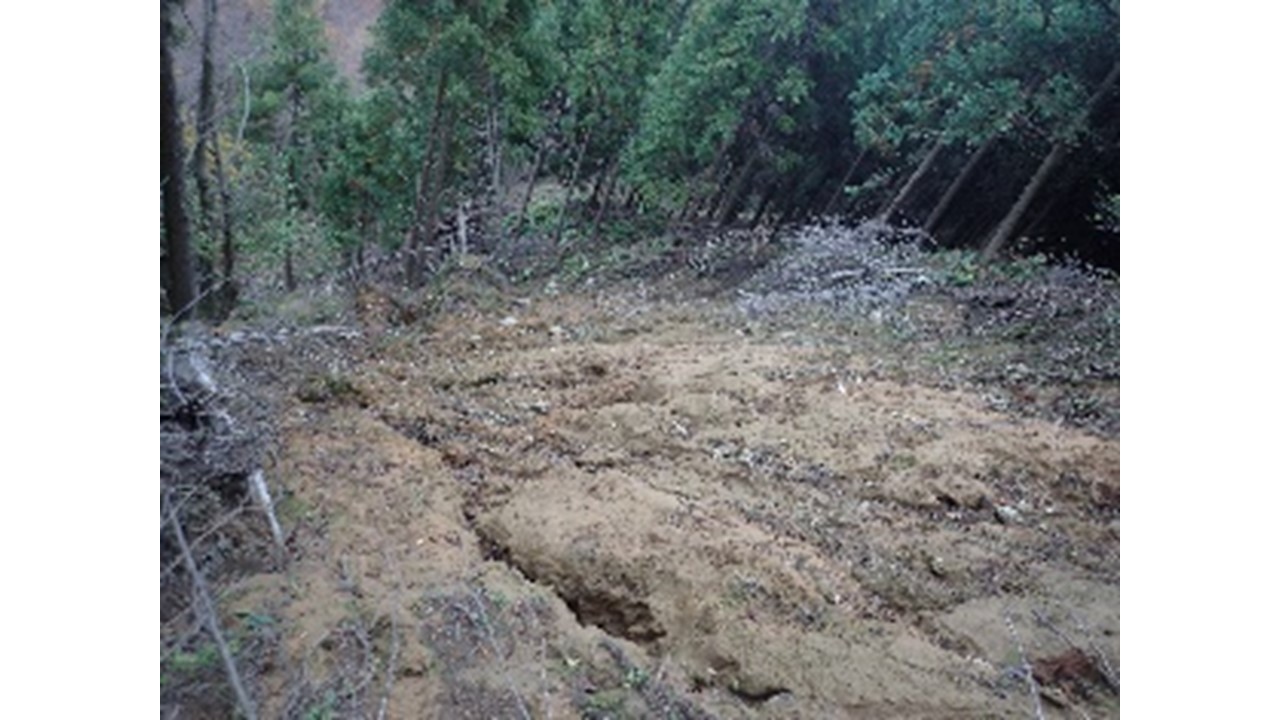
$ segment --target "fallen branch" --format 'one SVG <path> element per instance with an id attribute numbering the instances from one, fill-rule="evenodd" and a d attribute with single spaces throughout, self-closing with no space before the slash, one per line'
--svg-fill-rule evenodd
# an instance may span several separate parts
<path id="1" fill-rule="evenodd" d="M 177 515 L 169 511 L 169 499 L 167 491 L 164 497 L 164 509 L 174 533 L 182 556 L 192 580 L 193 590 L 198 602 L 202 607 L 199 615 L 213 637 L 241 711 L 248 720 L 257 720 L 256 710 L 240 678 L 233 656 L 220 628 L 215 605 L 188 544 L 180 521 Z"/>
<path id="2" fill-rule="evenodd" d="M 1034 702 L 1036 720 L 1044 720 L 1045 718 L 1040 697 L 1040 690 L 1032 668 L 1008 610 L 1006 609 L 1004 615 L 1004 619 L 1019 655 L 1022 672 L 1027 682 L 1029 691 Z"/>
<path id="3" fill-rule="evenodd" d="M 1106 655 L 1093 642 L 1091 633 L 1085 628 L 1084 624 L 1075 613 L 1071 611 L 1071 616 L 1078 629 L 1085 637 L 1090 649 L 1101 665 L 1102 676 L 1114 692 L 1118 695 L 1120 691 L 1120 685 L 1119 674 L 1112 667 Z"/>
<path id="4" fill-rule="evenodd" d="M 259 467 L 251 473 L 248 479 L 248 483 L 254 497 L 267 517 L 273 538 L 275 542 L 278 556 L 278 561 L 282 563 L 286 555 L 285 541 L 282 530 L 275 513 L 273 503 L 265 479 L 263 470 Z"/>
<path id="5" fill-rule="evenodd" d="M 234 508 L 219 518 L 206 530 L 189 542 L 192 547 L 199 546 L 201 543 L 241 514 L 245 508 L 243 504 Z M 184 558 L 180 557 L 170 562 L 161 572 L 162 578 L 173 572 L 179 564 L 184 562 Z"/>
<path id="6" fill-rule="evenodd" d="M 377 720 L 385 720 L 390 696 L 394 682 L 399 651 L 399 630 L 396 614 L 400 606 L 400 593 L 403 581 L 398 564 L 392 562 L 384 537 L 382 547 L 384 559 L 392 572 L 394 581 L 392 592 L 392 610 L 389 615 L 391 624 L 391 638 L 382 697 L 380 698 L 377 716 Z"/>

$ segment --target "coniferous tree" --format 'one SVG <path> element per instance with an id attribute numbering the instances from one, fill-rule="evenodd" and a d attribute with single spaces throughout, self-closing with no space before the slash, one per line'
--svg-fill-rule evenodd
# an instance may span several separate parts
<path id="1" fill-rule="evenodd" d="M 177 321 L 189 317 L 197 301 L 195 263 L 184 199 L 184 183 L 182 125 L 173 70 L 172 49 L 174 34 L 172 18 L 174 0 L 161 0 L 161 76 L 160 80 L 161 100 L 161 165 L 160 172 L 165 258 L 165 288 L 167 292 L 169 308 Z"/>

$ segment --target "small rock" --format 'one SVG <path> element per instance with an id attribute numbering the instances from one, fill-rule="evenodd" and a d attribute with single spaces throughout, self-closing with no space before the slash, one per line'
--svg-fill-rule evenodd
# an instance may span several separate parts
<path id="1" fill-rule="evenodd" d="M 517 324 L 518 320 L 514 316 L 508 315 L 501 320 L 499 324 L 503 327 L 511 327 Z"/>
<path id="2" fill-rule="evenodd" d="M 1021 513 L 1014 507 L 1006 505 L 998 505 L 995 509 L 996 520 L 1004 524 L 1015 524 L 1020 522 L 1022 518 Z"/>

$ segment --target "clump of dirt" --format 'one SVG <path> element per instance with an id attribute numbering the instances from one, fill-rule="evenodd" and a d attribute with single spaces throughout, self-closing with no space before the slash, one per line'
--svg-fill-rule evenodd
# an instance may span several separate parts
<path id="1" fill-rule="evenodd" d="M 997 404 L 977 373 L 1012 354 L 979 331 L 978 300 L 918 279 L 935 271 L 903 241 L 845 267 L 820 258 L 828 274 L 862 268 L 868 278 L 838 277 L 825 302 L 757 306 L 735 294 L 695 302 L 654 287 L 508 298 L 393 327 L 377 317 L 377 342 L 352 345 L 342 359 L 278 367 L 277 444 L 266 470 L 281 495 L 290 553 L 284 566 L 262 570 L 224 593 L 231 632 L 257 654 L 252 686 L 266 717 L 319 714 L 401 717 L 1027 717 L 1040 701 L 1047 717 L 1119 715 L 1119 445 L 1117 437 Z M 793 258 L 759 276 L 757 287 L 784 294 L 810 267 Z M 907 318 L 900 327 L 934 328 L 906 338 L 885 336 L 887 323 L 832 314 L 832 308 Z M 967 368 L 921 361 L 923 352 L 961 351 Z M 836 252 L 848 237 L 800 241 Z M 1040 389 L 1071 380 L 1045 372 Z M 1041 698 L 1028 696 L 1028 673 Z"/>

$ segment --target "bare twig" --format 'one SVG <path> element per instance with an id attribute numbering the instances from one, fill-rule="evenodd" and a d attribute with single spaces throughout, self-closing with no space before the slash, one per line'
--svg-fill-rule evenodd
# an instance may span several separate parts
<path id="1" fill-rule="evenodd" d="M 396 614 L 400 606 L 400 593 L 403 580 L 397 563 L 393 562 L 384 539 L 383 548 L 384 560 L 391 571 L 393 577 L 392 600 L 392 610 L 390 614 L 391 630 L 391 638 L 382 696 L 380 700 L 377 715 L 377 720 L 385 720 L 390 696 L 394 682 L 399 651 L 399 629 Z"/>
<path id="2" fill-rule="evenodd" d="M 197 623 L 183 632 L 181 636 L 171 642 L 169 648 L 162 650 L 160 662 L 161 666 L 178 653 L 197 635 L 204 629 L 201 625 Z M 188 613 L 185 609 L 181 615 Z"/>
<path id="3" fill-rule="evenodd" d="M 208 538 L 242 513 L 246 506 L 241 504 L 224 515 L 215 521 L 213 525 L 190 541 L 190 546 L 193 547 L 199 546 L 202 542 Z M 184 562 L 183 558 L 179 557 L 169 563 L 162 571 L 161 576 L 163 577 L 174 571 L 178 565 Z"/>
<path id="4" fill-rule="evenodd" d="M 250 113 L 251 102 L 250 87 L 250 77 L 244 62 L 237 63 L 242 75 L 244 92 L 244 105 L 242 117 L 237 132 L 237 145 L 242 144 Z"/>
<path id="5" fill-rule="evenodd" d="M 542 687 L 544 710 L 547 720 L 551 720 L 552 715 L 550 699 L 550 688 L 547 679 L 546 640 L 545 635 L 540 638 L 539 660 L 540 670 L 540 683 Z"/>
<path id="6" fill-rule="evenodd" d="M 180 520 L 176 514 L 169 512 L 169 499 L 167 491 L 164 498 L 165 510 L 192 580 L 193 591 L 202 607 L 202 619 L 213 637 L 223 662 L 228 679 L 236 696 L 241 711 L 248 720 L 257 720 L 256 710 L 241 680 L 229 647 L 223 636 L 217 617 L 217 611 L 204 579 L 188 545 Z"/>
<path id="7" fill-rule="evenodd" d="M 286 547 L 282 529 L 277 519 L 273 504 L 265 478 L 263 470 L 259 467 L 250 474 L 248 481 L 251 491 L 269 521 L 272 536 L 275 542 L 279 560 L 282 564 L 286 556 Z"/>
<path id="8" fill-rule="evenodd" d="M 1034 702 L 1036 720 L 1044 720 L 1043 706 L 1040 697 L 1040 690 L 1024 648 L 1010 614 L 1006 608 L 1004 615 L 1004 619 L 1019 655 L 1022 671 L 1027 682 L 1029 691 Z"/>
<path id="9" fill-rule="evenodd" d="M 1110 685 L 1112 690 L 1118 694 L 1120 690 L 1120 681 L 1118 672 L 1111 666 L 1106 654 L 1101 651 L 1093 641 L 1093 635 L 1085 626 L 1083 622 L 1073 610 L 1069 612 L 1077 628 L 1085 638 L 1091 651 L 1102 665 L 1101 669 L 1104 680 Z"/>
<path id="10" fill-rule="evenodd" d="M 1112 669 L 1106 657 L 1092 641 L 1090 634 L 1076 614 L 1072 611 L 1071 616 L 1077 628 L 1089 646 L 1089 650 L 1092 656 L 1102 667 L 1095 667 L 1113 692 L 1119 693 L 1119 682 Z M 1084 649 L 1058 629 L 1046 614 L 1033 610 L 1032 614 L 1037 624 L 1045 628 L 1070 648 L 1078 650 L 1084 654 Z"/>

